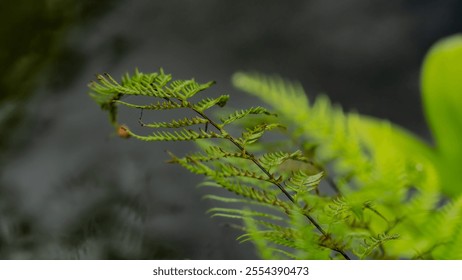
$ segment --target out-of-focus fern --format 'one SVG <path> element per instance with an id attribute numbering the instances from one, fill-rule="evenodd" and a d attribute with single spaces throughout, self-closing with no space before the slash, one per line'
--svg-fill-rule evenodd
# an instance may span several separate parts
<path id="1" fill-rule="evenodd" d="M 237 195 L 233 197 L 212 192 L 206 198 L 220 204 L 209 211 L 211 215 L 242 221 L 239 225 L 245 232 L 238 240 L 254 242 L 261 258 L 335 259 L 339 258 L 384 259 L 421 258 L 462 258 L 462 252 L 454 248 L 462 248 L 462 206 L 460 192 L 453 181 L 448 181 L 445 176 L 457 177 L 454 166 L 446 167 L 457 159 L 446 150 L 431 147 L 407 131 L 388 122 L 352 113 L 346 113 L 338 106 L 333 106 L 326 96 L 317 97 L 311 104 L 300 85 L 274 76 L 266 76 L 254 73 L 238 73 L 232 78 L 236 87 L 256 96 L 273 107 L 273 111 L 260 107 L 238 110 L 216 119 L 207 111 L 213 107 L 224 107 L 229 95 L 199 99 L 196 94 L 209 88 L 213 83 L 198 84 L 193 80 L 175 81 L 161 70 L 157 73 L 145 74 L 138 71 L 132 76 L 126 75 L 120 83 L 107 74 L 98 76 L 98 82 L 91 83 L 92 96 L 110 116 L 111 122 L 117 127 L 121 127 L 117 119 L 117 106 L 146 110 L 187 110 L 192 116 L 167 122 L 140 123 L 143 128 L 156 130 L 146 135 L 141 135 L 123 126 L 123 130 L 128 136 L 147 141 L 196 141 L 201 151 L 181 157 L 172 154 L 171 162 L 179 164 L 193 173 L 204 175 L 206 179 L 202 186 L 224 189 Z M 447 61 L 462 60 L 462 39 L 456 36 L 436 46 L 424 70 L 431 73 L 440 49 L 445 62 L 440 68 L 450 77 L 457 78 L 457 68 L 447 67 Z M 134 104 L 120 99 L 129 95 L 159 98 L 150 104 Z M 435 94 L 435 89 L 444 88 L 439 82 L 430 83 L 427 95 Z M 273 141 L 267 137 L 263 138 L 270 130 L 283 134 Z M 445 129 L 434 128 L 441 142 Z M 462 90 L 462 85 L 459 79 L 448 82 Z M 453 120 L 454 127 L 460 124 L 460 120 Z M 453 141 L 456 132 L 450 132 Z M 432 113 L 434 124 L 438 122 Z"/>
<path id="2" fill-rule="evenodd" d="M 301 88 L 281 79 L 254 74 L 239 73 L 234 76 L 234 82 L 237 87 L 257 96 L 274 107 L 284 123 L 292 126 L 289 132 L 304 154 L 312 154 L 315 162 L 329 170 L 326 175 L 337 191 L 333 197 L 325 200 L 324 207 L 318 207 L 315 214 L 330 232 L 348 244 L 347 247 L 360 258 L 413 258 L 417 252 L 428 250 L 428 245 L 436 243 L 440 240 L 422 236 L 421 228 L 433 218 L 439 199 L 439 184 L 426 145 L 410 134 L 389 123 L 352 113 L 346 114 L 338 107 L 332 106 L 326 97 L 320 97 L 310 106 L 305 94 Z M 306 121 L 300 122 L 300 117 Z"/>
<path id="3" fill-rule="evenodd" d="M 312 154 L 315 162 L 329 169 L 327 176 L 332 185 L 338 190 L 335 199 L 328 203 L 327 212 L 317 215 L 320 221 L 333 225 L 327 228 L 344 242 L 348 241 L 349 247 L 358 257 L 390 258 L 460 258 L 460 252 L 453 249 L 461 247 L 461 229 L 462 215 L 459 199 L 441 208 L 442 193 L 449 184 L 440 184 L 447 171 L 439 172 L 438 154 L 430 147 L 416 137 L 395 125 L 383 121 L 353 113 L 345 113 L 337 106 L 333 106 L 325 96 L 318 97 L 312 105 L 308 101 L 302 88 L 298 85 L 277 77 L 270 77 L 252 73 L 237 73 L 233 78 L 235 86 L 260 98 L 273 107 L 285 124 L 292 127 L 289 133 L 292 138 L 297 140 L 299 148 L 306 154 Z M 445 60 L 445 70 L 448 75 L 456 72 L 457 67 L 448 66 L 449 60 L 456 61 L 462 59 L 462 36 L 455 36 L 437 45 L 431 53 L 431 63 L 436 63 L 434 58 L 436 51 L 442 48 L 446 51 L 451 46 L 449 53 L 440 54 Z M 461 87 L 460 79 L 453 78 L 448 84 Z M 456 152 L 460 144 L 453 143 Z M 441 91 L 438 98 L 444 98 Z M 461 120 L 453 119 L 454 124 Z M 363 237 L 363 242 L 356 240 Z M 453 185 L 456 181 L 448 182 Z"/>

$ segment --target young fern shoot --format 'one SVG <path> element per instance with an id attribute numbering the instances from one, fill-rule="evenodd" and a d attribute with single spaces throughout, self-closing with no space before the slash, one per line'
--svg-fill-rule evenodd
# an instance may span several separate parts
<path id="1" fill-rule="evenodd" d="M 313 173 L 300 170 L 281 173 L 278 168 L 287 161 L 310 162 L 301 151 L 252 152 L 254 146 L 259 143 L 266 132 L 283 127 L 274 121 L 253 123 L 244 129 L 240 136 L 232 136 L 227 127 L 248 119 L 255 115 L 276 117 L 264 107 L 255 107 L 236 111 L 217 120 L 210 115 L 208 109 L 225 106 L 230 96 L 224 95 L 214 98 L 206 97 L 196 102 L 192 101 L 197 94 L 210 88 L 215 82 L 200 84 L 193 80 L 174 80 L 160 68 L 159 72 L 145 74 L 136 70 L 133 76 L 125 75 L 119 83 L 108 74 L 97 75 L 97 81 L 90 83 L 91 96 L 104 110 L 108 111 L 112 124 L 120 131 L 117 112 L 117 106 L 123 106 L 134 109 L 163 111 L 175 109 L 191 111 L 195 116 L 164 122 L 140 123 L 142 127 L 156 130 L 146 135 L 141 135 L 124 126 L 123 131 L 125 136 L 145 141 L 196 141 L 201 140 L 202 152 L 179 157 L 171 154 L 171 162 L 179 164 L 193 173 L 206 176 L 208 182 L 204 185 L 220 187 L 238 195 L 244 199 L 235 199 L 210 194 L 207 198 L 232 206 L 214 208 L 210 210 L 213 215 L 241 219 L 244 223 L 247 233 L 243 235 L 257 244 L 263 244 L 261 238 L 276 245 L 264 251 L 267 258 L 269 250 L 274 253 L 273 257 L 284 256 L 294 256 L 293 251 L 308 250 L 299 239 L 308 238 L 317 245 L 309 247 L 309 251 L 301 257 L 318 258 L 318 255 L 338 257 L 349 259 L 344 246 L 309 212 L 314 206 L 302 198 L 304 194 L 317 188 L 323 176 L 323 172 Z M 120 100 L 125 96 L 147 96 L 157 100 L 150 104 L 135 104 Z M 257 205 L 266 207 L 277 214 L 265 213 L 247 208 L 238 210 L 235 202 L 245 202 L 249 205 Z M 294 217 L 300 215 L 305 217 L 305 224 L 294 228 L 289 225 L 280 225 L 280 220 L 300 221 Z M 210 139 L 222 139 L 225 143 L 216 146 Z M 305 228 L 312 226 L 308 235 Z"/>

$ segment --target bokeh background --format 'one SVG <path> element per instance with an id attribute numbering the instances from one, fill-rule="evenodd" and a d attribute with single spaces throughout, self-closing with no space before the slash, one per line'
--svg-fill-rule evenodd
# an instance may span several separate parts
<path id="1" fill-rule="evenodd" d="M 243 259 L 256 257 L 251 244 L 238 244 L 234 239 L 240 234 L 223 220 L 211 219 L 206 213 L 210 202 L 202 200 L 203 191 L 195 187 L 202 180 L 177 166 L 165 164 L 166 149 L 181 153 L 193 149 L 192 145 L 141 142 L 116 138 L 107 117 L 87 95 L 87 84 L 96 73 L 109 72 L 117 77 L 137 67 L 144 72 L 156 71 L 160 67 L 182 79 L 194 77 L 200 81 L 217 80 L 215 91 L 230 93 L 233 107 L 241 107 L 253 100 L 231 87 L 230 76 L 237 70 L 253 70 L 271 74 L 275 73 L 302 83 L 311 98 L 323 92 L 346 109 L 390 120 L 431 141 L 422 112 L 419 91 L 419 70 L 424 53 L 438 38 L 462 31 L 462 0 L 396 0 L 295 0 L 291 1 L 141 0 L 23 0 L 9 1 L 1 0 L 0 8 L 0 259 Z"/>

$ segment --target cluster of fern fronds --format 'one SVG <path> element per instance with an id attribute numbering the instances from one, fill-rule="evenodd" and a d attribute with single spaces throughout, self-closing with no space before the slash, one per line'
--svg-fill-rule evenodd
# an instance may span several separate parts
<path id="1" fill-rule="evenodd" d="M 145 141 L 197 141 L 199 151 L 182 156 L 171 155 L 171 162 L 179 164 L 191 172 L 205 176 L 203 186 L 213 188 L 205 198 L 216 201 L 217 206 L 209 210 L 211 214 L 235 220 L 244 233 L 238 240 L 253 242 L 262 258 L 328 259 L 373 258 L 379 259 L 424 258 L 462 259 L 462 200 L 456 196 L 445 200 L 441 191 L 441 169 L 429 147 L 411 134 L 387 122 L 351 113 L 344 113 L 340 107 L 333 106 L 326 97 L 318 97 L 312 105 L 300 85 L 278 78 L 249 73 L 238 73 L 232 78 L 236 87 L 256 96 L 271 106 L 273 110 L 257 107 L 237 110 L 228 114 L 210 113 L 212 108 L 224 107 L 230 96 L 206 97 L 203 92 L 212 86 L 213 82 L 201 84 L 193 80 L 174 80 L 162 70 L 147 74 L 136 71 L 133 76 L 125 75 L 120 83 L 107 74 L 97 76 L 98 81 L 90 83 L 91 95 L 101 108 L 109 112 L 111 122 L 123 137 L 130 137 Z M 140 117 L 139 124 L 147 133 L 137 132 L 119 123 L 117 111 L 119 105 L 138 110 L 170 110 L 187 111 L 189 115 L 174 120 L 145 123 Z M 128 96 L 150 97 L 150 102 L 129 102 Z"/>

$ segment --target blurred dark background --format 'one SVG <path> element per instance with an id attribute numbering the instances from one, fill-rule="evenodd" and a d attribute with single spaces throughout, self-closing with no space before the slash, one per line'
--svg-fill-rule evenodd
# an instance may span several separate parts
<path id="1" fill-rule="evenodd" d="M 200 81 L 217 80 L 215 91 L 229 92 L 236 107 L 252 100 L 231 87 L 230 78 L 233 72 L 240 70 L 255 70 L 269 74 L 276 73 L 302 83 L 311 97 L 323 92 L 346 109 L 390 120 L 431 141 L 422 112 L 419 93 L 419 68 L 425 52 L 438 38 L 462 31 L 462 0 L 418 0 L 372 1 L 366 0 L 222 1 L 76 0 L 1 0 L 0 5 L 0 231 L 0 259 L 236 259 L 255 258 L 252 246 L 234 241 L 239 233 L 222 220 L 210 219 L 205 212 L 210 206 L 208 201 L 201 200 L 204 191 L 195 187 L 201 179 L 176 166 L 165 164 L 165 148 L 181 154 L 193 148 L 189 145 L 128 141 L 114 137 L 106 116 L 87 95 L 87 83 L 98 73 L 106 71 L 117 77 L 138 67 L 145 72 L 155 71 L 160 67 L 180 78 L 195 78 Z"/>

